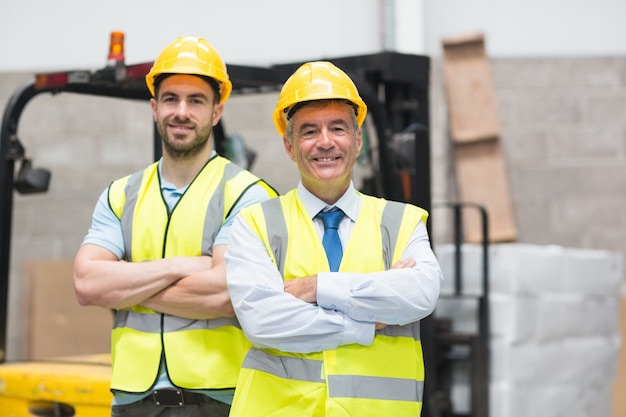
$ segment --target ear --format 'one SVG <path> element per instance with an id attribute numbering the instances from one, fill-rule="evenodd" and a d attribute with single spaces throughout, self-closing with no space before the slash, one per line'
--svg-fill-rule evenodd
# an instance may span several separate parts
<path id="1" fill-rule="evenodd" d="M 356 136 L 356 140 L 357 156 L 360 155 L 360 151 L 362 147 L 363 142 L 362 139 L 362 130 L 360 127 L 359 129 Z"/>
<path id="2" fill-rule="evenodd" d="M 224 108 L 224 104 L 220 102 L 220 104 L 215 105 L 213 110 L 212 123 L 213 126 L 216 126 L 222 116 Z"/>
<path id="3" fill-rule="evenodd" d="M 151 98 L 150 101 L 151 108 L 153 116 L 153 119 L 156 123 L 157 117 L 157 102 L 155 98 Z"/>
<path id="4" fill-rule="evenodd" d="M 284 147 L 287 153 L 292 161 L 296 163 L 295 158 L 293 151 L 293 146 L 292 144 L 287 137 L 288 136 L 283 136 L 283 141 Z"/>

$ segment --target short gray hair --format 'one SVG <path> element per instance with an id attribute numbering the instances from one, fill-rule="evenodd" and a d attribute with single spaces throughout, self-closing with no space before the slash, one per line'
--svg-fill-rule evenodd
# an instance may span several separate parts
<path id="1" fill-rule="evenodd" d="M 345 104 L 356 110 L 351 115 L 352 122 L 354 127 L 354 131 L 357 132 L 359 128 L 357 118 L 357 108 L 351 101 L 343 99 L 324 99 L 320 100 L 312 100 L 298 103 L 285 111 L 290 114 L 286 121 L 285 135 L 291 144 L 292 143 L 293 135 L 293 114 L 303 107 L 325 107 L 330 103 Z"/>

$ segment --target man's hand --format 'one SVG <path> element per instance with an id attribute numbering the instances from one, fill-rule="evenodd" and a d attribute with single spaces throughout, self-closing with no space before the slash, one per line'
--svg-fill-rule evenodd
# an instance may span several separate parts
<path id="1" fill-rule="evenodd" d="M 142 306 L 149 308 L 158 312 L 193 319 L 211 319 L 219 317 L 233 317 L 234 313 L 227 289 L 226 278 L 226 269 L 224 257 L 227 245 L 216 245 L 213 249 L 212 257 L 206 256 L 196 257 L 189 262 L 190 267 L 194 264 L 194 268 L 190 269 L 190 273 L 141 303 Z"/>
<path id="2" fill-rule="evenodd" d="M 306 302 L 311 303 L 317 303 L 317 276 L 312 276 L 310 277 L 298 278 L 294 278 L 289 280 L 284 283 L 285 292 L 289 293 L 298 298 Z"/>
<path id="3" fill-rule="evenodd" d="M 409 259 L 401 260 L 397 261 L 394 265 L 392 265 L 391 269 L 395 269 L 410 268 L 415 267 L 416 263 L 415 259 L 411 258 L 407 258 Z"/>

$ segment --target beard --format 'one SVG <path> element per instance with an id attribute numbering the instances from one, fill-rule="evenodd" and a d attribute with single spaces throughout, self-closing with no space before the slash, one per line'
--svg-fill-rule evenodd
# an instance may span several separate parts
<path id="1" fill-rule="evenodd" d="M 162 139 L 164 152 L 173 159 L 184 160 L 191 159 L 202 152 L 206 147 L 212 133 L 212 125 L 208 124 L 203 126 L 197 126 L 191 131 L 185 135 L 169 134 L 167 130 L 168 121 L 160 121 L 157 125 L 157 129 Z M 178 124 L 184 124 L 185 122 L 175 118 L 171 123 Z"/>

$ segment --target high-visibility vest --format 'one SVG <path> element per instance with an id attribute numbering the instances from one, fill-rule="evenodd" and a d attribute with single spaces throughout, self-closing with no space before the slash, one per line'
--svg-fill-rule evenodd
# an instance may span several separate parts
<path id="1" fill-rule="evenodd" d="M 352 416 L 365 417 L 369 416 L 418 417 L 421 411 L 424 376 L 424 368 L 418 321 L 404 326 L 391 325 L 377 333 L 371 346 L 353 344 L 309 354 L 284 352 L 279 350 L 254 347 L 247 353 L 240 375 L 230 417 Z M 330 270 L 319 235 L 294 190 L 284 196 L 242 210 L 240 215 L 265 244 L 268 253 L 285 280 L 313 275 Z M 400 259 L 417 224 L 427 219 L 427 212 L 415 206 L 362 195 L 360 213 L 344 250 L 339 272 L 346 271 L 364 273 L 387 270 Z"/>
<path id="2" fill-rule="evenodd" d="M 109 187 L 109 204 L 121 222 L 127 261 L 138 262 L 181 256 L 211 255 L 214 239 L 232 208 L 247 189 L 256 183 L 263 186 L 271 197 L 278 195 L 268 184 L 222 157 L 216 156 L 207 163 L 189 186 L 170 213 L 162 196 L 158 172 L 158 163 L 154 163 L 144 170 L 115 181 Z M 207 320 L 193 320 L 159 313 L 141 306 L 117 310 L 112 333 L 112 373 L 111 389 L 136 393 L 147 391 L 157 379 L 162 354 L 165 360 L 169 377 L 175 386 L 191 389 L 210 389 L 231 388 L 235 386 L 240 366 L 249 345 L 236 318 L 222 318 Z"/>

